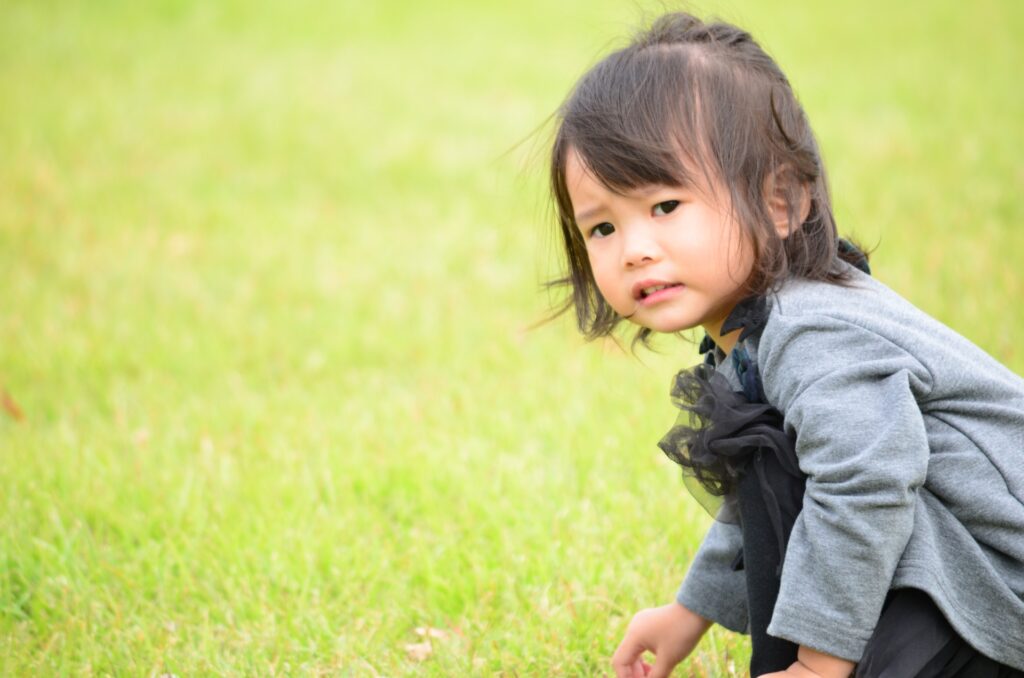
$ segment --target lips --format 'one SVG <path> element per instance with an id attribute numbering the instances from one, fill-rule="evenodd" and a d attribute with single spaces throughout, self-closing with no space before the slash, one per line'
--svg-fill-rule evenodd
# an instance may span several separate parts
<path id="1" fill-rule="evenodd" d="M 681 287 L 681 284 L 662 280 L 642 280 L 633 285 L 632 293 L 635 300 L 643 300 L 666 289 Z"/>

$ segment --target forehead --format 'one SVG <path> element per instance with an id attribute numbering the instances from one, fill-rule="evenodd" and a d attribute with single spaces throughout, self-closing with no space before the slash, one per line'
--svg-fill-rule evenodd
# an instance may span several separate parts
<path id="1" fill-rule="evenodd" d="M 570 194 L 585 193 L 609 193 L 622 196 L 649 193 L 658 187 L 666 184 L 654 183 L 646 184 L 630 187 L 613 187 L 599 177 L 595 173 L 575 149 L 569 148 L 565 163 L 565 182 Z"/>
<path id="2" fill-rule="evenodd" d="M 565 178 L 566 188 L 574 204 L 579 197 L 584 197 L 597 193 L 609 192 L 611 190 L 597 179 L 589 168 L 583 161 L 578 152 L 573 148 L 569 148 L 566 153 L 565 168 Z"/>
<path id="3" fill-rule="evenodd" d="M 588 220 L 616 201 L 634 193 L 634 191 L 619 192 L 615 191 L 598 179 L 575 150 L 570 148 L 567 153 L 565 168 L 565 182 L 575 221 L 580 222 Z"/>
<path id="4" fill-rule="evenodd" d="M 640 199 L 645 198 L 667 187 L 680 188 L 707 196 L 714 195 L 714 182 L 708 182 L 702 170 L 686 170 L 687 179 L 683 180 L 657 181 L 624 187 L 612 186 L 597 175 L 576 149 L 570 146 L 566 151 L 565 168 L 565 182 L 567 192 L 578 219 L 611 201 L 619 199 Z M 683 165 L 689 164 L 680 159 Z"/>

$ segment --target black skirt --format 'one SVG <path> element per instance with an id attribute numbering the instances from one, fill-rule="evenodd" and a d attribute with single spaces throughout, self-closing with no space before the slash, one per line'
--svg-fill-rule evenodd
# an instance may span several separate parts
<path id="1" fill-rule="evenodd" d="M 781 568 L 789 535 L 801 508 L 805 479 L 794 477 L 788 470 L 793 460 L 780 461 L 777 454 L 791 451 L 762 450 L 752 456 L 739 479 L 737 494 L 743 537 L 742 559 L 738 563 L 745 571 L 753 652 L 750 669 L 751 677 L 784 670 L 796 660 L 798 648 L 794 643 L 769 636 L 767 631 L 779 592 Z M 1023 672 L 1001 664 L 981 654 L 959 636 L 926 593 L 916 589 L 898 589 L 889 592 L 877 625 L 854 674 L 858 678 L 1024 678 Z M 781 520 L 782 535 L 776 534 Z"/>

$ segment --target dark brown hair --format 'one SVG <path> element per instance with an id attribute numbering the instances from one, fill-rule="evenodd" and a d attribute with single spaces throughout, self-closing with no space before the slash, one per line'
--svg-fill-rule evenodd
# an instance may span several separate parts
<path id="1" fill-rule="evenodd" d="M 663 15 L 624 48 L 605 57 L 582 77 L 558 112 L 558 126 L 551 154 L 551 185 L 566 255 L 567 273 L 549 284 L 570 287 L 572 293 L 557 313 L 574 309 L 580 331 L 590 339 L 610 334 L 622 319 L 599 294 L 590 267 L 584 239 L 577 227 L 566 184 L 566 168 L 569 151 L 575 152 L 588 171 L 612 191 L 623 192 L 649 185 L 714 185 L 716 177 L 727 188 L 734 216 L 753 245 L 755 266 L 745 286 L 750 295 L 767 293 L 789 275 L 843 284 L 848 277 L 835 265 L 838 256 L 851 261 L 864 255 L 857 251 L 840 253 L 825 171 L 813 132 L 790 84 L 773 59 L 743 30 L 723 22 L 706 23 L 686 12 Z M 784 195 L 790 227 L 786 239 L 778 237 L 766 201 L 767 190 Z M 810 211 L 801 222 L 801 206 L 809 193 Z M 641 327 L 635 340 L 646 342 L 651 330 Z"/>

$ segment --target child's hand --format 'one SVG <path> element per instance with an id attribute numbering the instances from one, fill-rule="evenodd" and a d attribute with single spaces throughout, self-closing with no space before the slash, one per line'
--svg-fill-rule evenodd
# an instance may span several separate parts
<path id="1" fill-rule="evenodd" d="M 852 662 L 823 653 L 801 645 L 798 654 L 798 661 L 794 663 L 785 671 L 763 674 L 757 678 L 848 678 L 856 665 Z"/>
<path id="2" fill-rule="evenodd" d="M 825 678 L 797 661 L 788 668 L 785 671 L 775 672 L 768 674 L 763 674 L 757 678 Z"/>
<path id="3" fill-rule="evenodd" d="M 706 630 L 711 626 L 710 622 L 677 603 L 672 603 L 664 606 L 642 610 L 635 615 L 628 626 L 625 636 L 612 658 L 612 666 L 618 678 L 667 678 L 675 666 L 690 653 Z M 646 650 L 656 655 L 653 667 L 640 658 Z"/>

